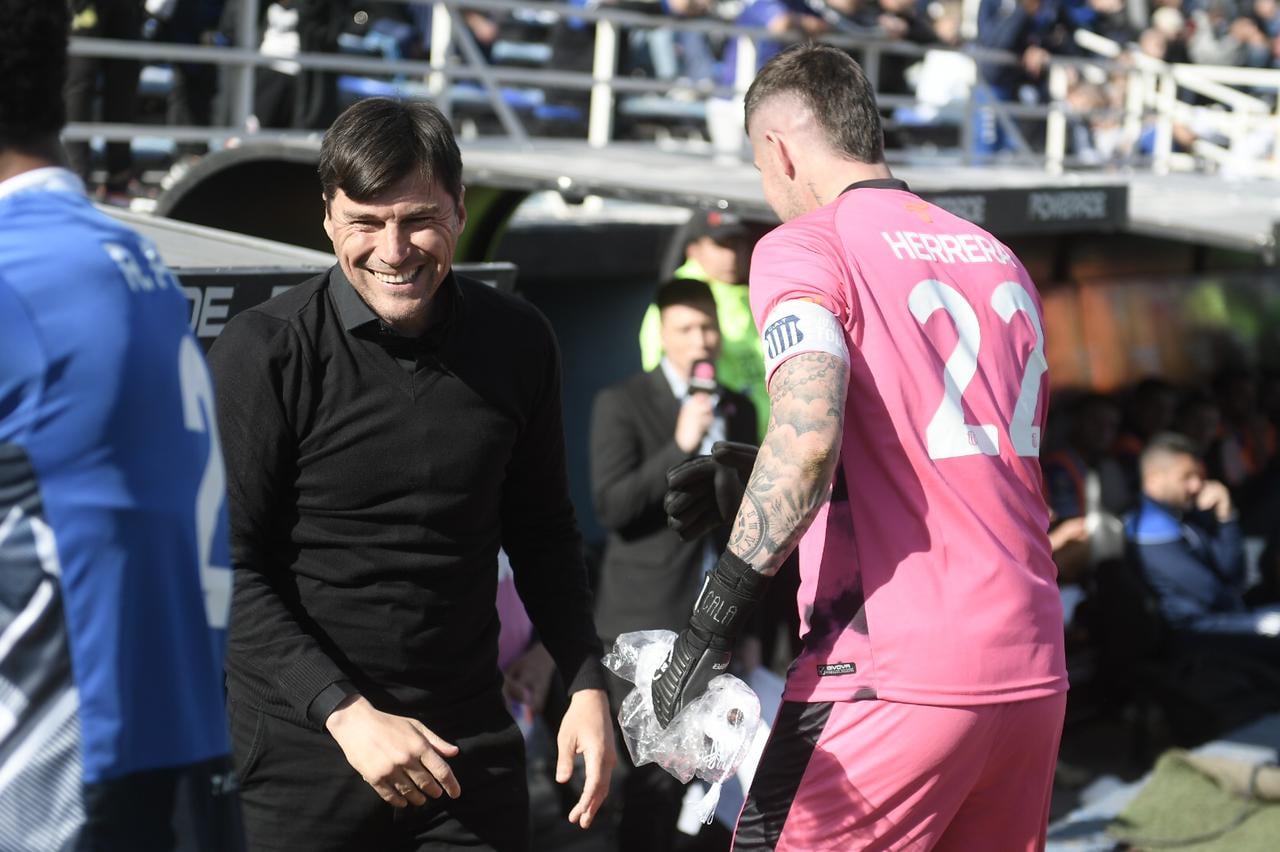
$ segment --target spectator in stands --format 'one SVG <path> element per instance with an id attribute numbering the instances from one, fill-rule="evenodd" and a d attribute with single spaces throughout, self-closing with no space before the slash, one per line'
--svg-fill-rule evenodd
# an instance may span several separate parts
<path id="1" fill-rule="evenodd" d="M 665 28 L 657 28 L 648 32 L 647 38 L 655 74 L 659 79 L 681 79 L 693 82 L 714 80 L 716 72 L 716 58 L 706 33 L 683 30 L 675 31 Z M 715 4 L 712 0 L 661 0 L 661 9 L 667 16 L 678 19 L 697 19 L 706 17 L 712 14 Z"/>
<path id="2" fill-rule="evenodd" d="M 1038 88 L 1041 84 L 1044 70 L 1051 54 L 1073 52 L 1070 40 L 1071 25 L 1066 13 L 1065 0 L 982 0 L 979 7 L 977 43 L 982 46 L 1011 52 L 1021 57 L 1021 64 L 1017 66 L 988 64 L 983 67 L 984 77 L 1003 100 L 1019 100 L 1019 89 L 1028 85 Z"/>
<path id="3" fill-rule="evenodd" d="M 864 0 L 756 0 L 747 0 L 735 22 L 739 26 L 761 28 L 779 34 L 790 32 L 813 37 L 834 31 L 872 33 L 871 22 L 859 16 L 865 13 Z M 737 50 L 736 40 L 730 40 L 721 65 L 721 83 L 730 86 L 734 84 Z M 784 48 L 784 42 L 765 39 L 756 43 L 758 69 Z"/>
<path id="4" fill-rule="evenodd" d="M 1254 0 L 1251 7 L 1252 11 L 1251 15 L 1260 28 L 1268 37 L 1273 39 L 1280 35 L 1280 4 L 1275 0 Z"/>
<path id="5" fill-rule="evenodd" d="M 1113 399 L 1099 394 L 1088 394 L 1071 405 L 1068 446 L 1046 456 L 1043 466 L 1049 504 L 1057 517 L 1062 519 L 1085 516 L 1092 511 L 1105 511 L 1118 516 L 1131 507 L 1131 496 L 1121 468 L 1112 453 L 1120 425 L 1120 413 Z"/>
<path id="6" fill-rule="evenodd" d="M 1071 547 L 1055 547 L 1055 560 L 1076 580 L 1107 560 L 1120 556 L 1123 550 L 1123 531 L 1120 516 L 1131 507 L 1131 495 L 1122 468 L 1111 453 L 1118 431 L 1120 420 L 1119 410 L 1109 397 L 1090 393 L 1069 408 L 1068 446 L 1044 456 L 1043 473 L 1048 503 L 1053 513 L 1054 527 L 1051 536 L 1055 544 L 1064 536 Z M 1060 526 L 1079 519 L 1085 519 L 1083 534 L 1077 524 L 1070 524 L 1071 536 L 1058 531 Z"/>
<path id="7" fill-rule="evenodd" d="M 299 12 L 291 0 L 281 0 L 266 5 L 261 29 L 262 35 L 259 49 L 262 54 L 279 58 L 279 60 L 256 70 L 255 79 L 254 114 L 260 127 L 267 128 L 287 128 L 293 126 L 293 105 L 297 97 L 298 77 L 302 69 L 292 58 L 302 49 L 298 30 Z"/>
<path id="8" fill-rule="evenodd" d="M 170 125 L 207 127 L 213 123 L 213 107 L 218 85 L 218 66 L 204 63 L 176 62 L 172 64 L 173 83 L 167 98 L 166 120 Z M 211 42 L 222 14 L 224 0 L 148 0 L 147 7 L 157 24 L 154 34 L 156 41 L 195 45 Z M 201 142 L 178 142 L 177 150 L 180 157 L 194 158 L 206 152 L 208 146 Z"/>
<path id="9" fill-rule="evenodd" d="M 1082 3 L 1068 3 L 1069 16 L 1075 27 L 1082 28 L 1122 44 L 1132 40 L 1134 32 L 1124 0 L 1087 0 Z"/>
<path id="10" fill-rule="evenodd" d="M 324 129 L 337 116 L 336 77 L 332 72 L 303 69 L 293 58 L 299 53 L 332 53 L 337 51 L 337 38 L 346 22 L 346 0 L 277 0 L 264 8 L 260 53 L 281 58 L 266 69 L 259 69 L 256 75 L 255 114 L 261 127 L 308 129 Z M 234 20 L 235 11 L 230 8 L 240 0 L 227 0 L 223 21 Z"/>
<path id="11" fill-rule="evenodd" d="M 1186 19 L 1178 8 L 1171 6 L 1162 6 L 1154 10 L 1151 17 L 1151 27 L 1166 38 L 1166 61 L 1173 63 L 1188 63 L 1190 59 L 1187 37 Z"/>
<path id="12" fill-rule="evenodd" d="M 721 346 L 716 303 L 706 282 L 677 278 L 661 286 L 656 294 L 663 356 L 659 367 L 633 376 L 597 395 L 592 413 L 590 447 L 592 494 L 598 518 L 609 533 L 602 567 L 596 614 L 597 627 L 607 647 L 621 634 L 638 630 L 679 629 L 687 619 L 704 579 L 727 540 L 728 529 L 720 528 L 687 543 L 668 526 L 663 505 L 669 469 L 697 455 L 709 453 L 715 441 L 755 442 L 756 414 L 749 399 L 710 378 L 703 384 L 694 380 L 695 362 L 716 357 Z M 635 767 L 626 759 L 626 748 L 620 746 L 622 779 L 618 836 L 620 852 L 664 852 L 672 849 L 684 785 L 655 764 Z M 631 686 L 617 678 L 609 677 L 610 704 L 616 715 Z"/>
<path id="13" fill-rule="evenodd" d="M 1169 41 L 1167 35 L 1160 30 L 1153 27 L 1144 30 L 1138 37 L 1138 47 L 1143 54 L 1153 59 L 1164 61 L 1169 47 Z"/>
<path id="14" fill-rule="evenodd" d="M 914 105 L 895 107 L 893 116 L 896 127 L 891 132 L 891 139 L 903 141 L 903 147 L 936 144 L 936 138 L 930 134 L 929 128 L 954 127 L 964 121 L 969 97 L 975 80 L 976 66 L 971 58 L 954 50 L 963 46 L 964 41 L 961 36 L 961 3 L 947 2 L 930 6 L 931 13 L 936 10 L 938 14 L 931 19 L 937 45 L 906 70 L 906 80 L 915 98 Z"/>
<path id="15" fill-rule="evenodd" d="M 412 24 L 415 43 L 406 46 L 404 57 L 414 59 L 426 59 L 430 57 L 431 27 L 435 7 L 425 4 L 383 3 L 381 6 L 394 10 L 398 9 L 401 16 Z M 465 9 L 458 10 L 484 56 L 489 59 L 494 43 L 498 40 L 501 24 L 499 19 L 478 10 Z"/>
<path id="16" fill-rule="evenodd" d="M 1205 478 L 1193 443 L 1175 432 L 1154 436 L 1142 454 L 1143 501 L 1126 520 L 1126 531 L 1136 561 L 1158 601 L 1162 615 L 1181 642 L 1191 640 L 1202 649 L 1234 650 L 1280 661 L 1280 611 L 1273 609 L 1248 610 L 1245 604 L 1246 579 L 1241 532 L 1229 490 L 1222 483 Z"/>
<path id="17" fill-rule="evenodd" d="M 979 7 L 977 43 L 981 46 L 1011 52 L 1022 58 L 1019 65 L 984 63 L 980 71 L 996 100 L 1031 102 L 1043 100 L 1043 89 L 1047 81 L 1046 70 L 1051 54 L 1075 52 L 1071 34 L 1073 25 L 1067 13 L 1067 0 L 982 0 Z M 989 108 L 981 111 L 975 141 L 979 152 L 996 152 L 1011 146 L 1009 134 L 995 119 L 993 111 Z"/>
<path id="18" fill-rule="evenodd" d="M 920 45 L 939 43 L 933 20 L 927 12 L 927 7 L 913 0 L 874 0 L 869 11 L 875 16 L 871 21 L 880 31 L 881 38 L 891 41 L 905 41 Z M 881 56 L 878 92 L 889 94 L 909 94 L 911 90 L 906 77 L 907 68 L 919 59 L 914 56 L 884 52 Z"/>
<path id="19" fill-rule="evenodd" d="M 1077 80 L 1068 90 L 1067 101 L 1072 113 L 1068 116 L 1068 140 L 1069 152 L 1085 165 L 1097 165 L 1108 161 L 1114 152 L 1114 146 L 1105 132 L 1118 124 L 1112 116 L 1103 117 L 1097 114 L 1110 106 L 1107 90 L 1101 86 Z"/>
<path id="20" fill-rule="evenodd" d="M 1186 625 L 1207 614 L 1242 611 L 1245 576 L 1240 530 L 1227 487 L 1218 481 L 1206 479 L 1192 442 L 1177 433 L 1163 433 L 1153 437 L 1141 455 L 1142 499 L 1138 509 L 1126 517 L 1126 534 L 1133 544 L 1145 575 L 1160 599 L 1162 613 L 1172 626 Z"/>
<path id="21" fill-rule="evenodd" d="M 94 121 L 95 103 L 100 100 L 102 121 L 116 123 L 132 123 L 135 119 L 140 62 L 130 59 L 106 59 L 73 55 L 69 58 L 65 91 L 68 122 Z M 141 38 L 143 4 L 138 0 L 72 0 L 72 36 L 114 39 L 136 40 Z M 106 178 L 96 189 L 97 200 L 120 205 L 129 204 L 132 183 L 135 178 L 130 141 L 108 141 L 105 156 Z M 73 142 L 66 145 L 70 168 L 89 184 L 91 164 L 89 142 Z"/>
<path id="22" fill-rule="evenodd" d="M 1229 0 L 1208 0 L 1203 7 L 1192 12 L 1193 25 L 1189 48 L 1192 61 L 1199 64 L 1222 65 L 1246 65 L 1250 49 L 1258 47 L 1258 36 L 1261 32 L 1253 21 L 1235 16 L 1234 4 Z"/>

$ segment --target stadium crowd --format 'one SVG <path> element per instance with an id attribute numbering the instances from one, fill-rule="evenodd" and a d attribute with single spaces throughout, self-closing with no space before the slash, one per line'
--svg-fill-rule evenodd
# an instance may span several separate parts
<path id="1" fill-rule="evenodd" d="M 1082 164 L 1106 164 L 1151 154 L 1156 136 L 1153 119 L 1135 128 L 1124 123 L 1126 72 L 1138 54 L 1157 60 L 1256 68 L 1280 68 L 1280 6 L 1268 0 L 981 0 L 969 39 L 962 37 L 962 4 L 956 0 L 601 0 L 572 0 L 572 6 L 602 6 L 653 15 L 655 26 L 624 28 L 617 73 L 668 81 L 673 87 L 664 98 L 625 96 L 618 101 L 619 133 L 635 135 L 677 131 L 704 135 L 715 108 L 701 103 L 713 90 L 724 96 L 735 84 L 737 40 L 727 35 L 664 28 L 661 18 L 714 20 L 776 33 L 756 43 L 760 66 L 792 39 L 835 34 L 915 47 L 878 54 L 879 92 L 914 97 L 916 103 L 886 107 L 889 147 L 959 143 L 966 102 L 975 83 L 979 102 L 1048 103 L 1048 61 L 1055 56 L 1095 57 L 1075 36 L 1082 30 L 1126 47 L 1112 66 L 1069 67 L 1069 152 Z M 381 79 L 306 70 L 290 59 L 300 52 L 339 53 L 395 59 L 426 59 L 431 47 L 431 6 L 416 3 L 349 0 L 281 0 L 260 3 L 257 50 L 277 60 L 257 70 L 252 128 L 323 129 L 351 101 L 370 95 L 426 96 L 422 83 L 391 74 Z M 186 125 L 227 124 L 225 74 L 212 65 L 181 62 L 144 69 L 136 60 L 73 59 L 67 92 L 72 120 L 155 121 Z M 75 35 L 234 47 L 240 0 L 75 0 Z M 508 13 L 466 11 L 465 22 L 481 52 L 492 64 L 588 72 L 592 66 L 594 31 L 589 21 L 557 14 L 532 1 L 525 9 Z M 535 133 L 582 135 L 586 129 L 587 89 L 559 90 L 510 86 L 503 96 Z M 1011 121 L 979 109 L 973 144 L 980 154 L 1010 149 L 1020 133 L 1035 149 L 1045 130 L 1043 121 Z M 127 143 L 113 143 L 102 160 L 100 196 L 123 203 L 138 189 Z M 1220 125 L 1202 111 L 1174 126 L 1175 150 L 1188 150 L 1197 139 L 1221 140 Z M 456 114 L 493 121 L 478 84 L 463 81 L 451 90 Z M 975 61 L 944 49 L 971 46 L 1009 52 L 1018 62 Z M 72 150 L 73 164 L 83 176 L 90 172 L 89 147 L 81 144 Z M 173 152 L 187 163 L 203 146 L 187 143 Z M 1256 155 L 1267 154 L 1271 140 L 1258 138 Z M 1274 91 L 1258 94 L 1273 101 Z"/>

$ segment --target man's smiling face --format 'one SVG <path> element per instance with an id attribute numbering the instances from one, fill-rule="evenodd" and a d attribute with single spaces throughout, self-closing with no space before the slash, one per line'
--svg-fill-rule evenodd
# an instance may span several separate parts
<path id="1" fill-rule="evenodd" d="M 467 218 L 461 196 L 456 202 L 443 186 L 412 174 L 371 200 L 357 202 L 339 188 L 327 203 L 324 227 L 333 244 L 339 265 L 359 295 L 379 318 L 403 336 L 417 336 L 429 325 L 434 297 L 450 269 L 457 241 Z"/>

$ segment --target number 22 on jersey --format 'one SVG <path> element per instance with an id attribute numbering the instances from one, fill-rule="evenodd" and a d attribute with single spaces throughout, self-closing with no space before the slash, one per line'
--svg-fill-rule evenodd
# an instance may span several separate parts
<path id="1" fill-rule="evenodd" d="M 1000 431 L 995 424 L 969 424 L 964 421 L 963 395 L 977 372 L 982 329 L 975 309 L 958 290 L 933 278 L 916 283 L 908 297 L 908 306 L 916 321 L 923 326 L 937 310 L 946 312 L 954 324 L 959 337 L 943 368 L 943 399 L 926 427 L 926 442 L 929 456 L 935 460 L 982 454 L 998 455 L 1000 451 Z M 1020 456 L 1039 457 L 1040 429 L 1034 423 L 1042 376 L 1047 371 L 1043 328 L 1033 299 L 1021 282 L 1005 281 L 997 286 L 991 297 L 991 307 L 1005 324 L 1011 323 L 1018 312 L 1025 314 L 1035 332 L 1036 342 L 1025 366 L 1008 432 L 1014 452 Z"/>

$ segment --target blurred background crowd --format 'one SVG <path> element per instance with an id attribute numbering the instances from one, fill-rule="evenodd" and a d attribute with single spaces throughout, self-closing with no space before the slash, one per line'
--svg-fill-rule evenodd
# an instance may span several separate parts
<path id="1" fill-rule="evenodd" d="M 651 23 L 621 27 L 616 75 L 664 81 L 671 87 L 661 93 L 626 95 L 617 104 L 619 136 L 714 136 L 720 107 L 735 97 L 740 30 L 671 28 L 669 21 L 707 21 L 754 29 L 757 68 L 793 37 L 840 36 L 877 77 L 892 149 L 954 144 L 967 123 L 977 153 L 1015 151 L 1023 139 L 1036 149 L 1045 126 L 988 109 L 966 114 L 969 93 L 978 86 L 979 102 L 1031 105 L 1049 102 L 1051 58 L 1081 59 L 1065 66 L 1062 95 L 1069 111 L 1068 152 L 1078 164 L 1104 165 L 1150 156 L 1158 128 L 1150 115 L 1126 122 L 1135 108 L 1130 69 L 1170 62 L 1263 69 L 1280 67 L 1280 9 L 1275 0 L 726 0 L 571 0 L 570 5 L 633 12 Z M 352 0 L 282 0 L 260 4 L 256 50 L 277 60 L 257 69 L 250 129 L 316 130 L 325 128 L 342 107 L 361 97 L 378 94 L 421 96 L 427 91 L 420 75 L 338 73 L 304 68 L 292 59 L 300 53 L 335 54 L 390 60 L 426 60 L 431 56 L 433 7 L 427 4 Z M 74 59 L 67 92 L 72 121 L 149 122 L 194 126 L 228 125 L 227 72 L 212 64 L 81 57 Z M 596 32 L 592 22 L 531 1 L 465 11 L 460 17 L 484 61 L 496 67 L 591 72 Z M 240 0 L 76 0 L 75 36 L 235 47 Z M 562 89 L 534 83 L 504 85 L 502 95 L 535 135 L 584 135 L 588 114 L 588 88 Z M 139 168 L 126 141 L 92 149 L 82 142 L 71 152 L 80 171 L 98 178 L 103 197 L 120 203 L 139 191 Z M 1173 126 L 1175 151 L 1192 151 L 1197 141 L 1224 142 L 1220 102 L 1180 83 L 1175 97 L 1186 106 Z M 478 81 L 457 80 L 449 94 L 464 134 L 497 126 Z M 203 150 L 203 142 L 164 146 L 161 156 L 186 164 Z M 1261 131 L 1242 143 L 1259 159 L 1272 153 L 1274 132 Z M 1257 88 L 1259 109 L 1274 110 L 1276 87 L 1272 84 Z M 741 114 L 728 110 L 731 132 L 736 134 Z"/>

